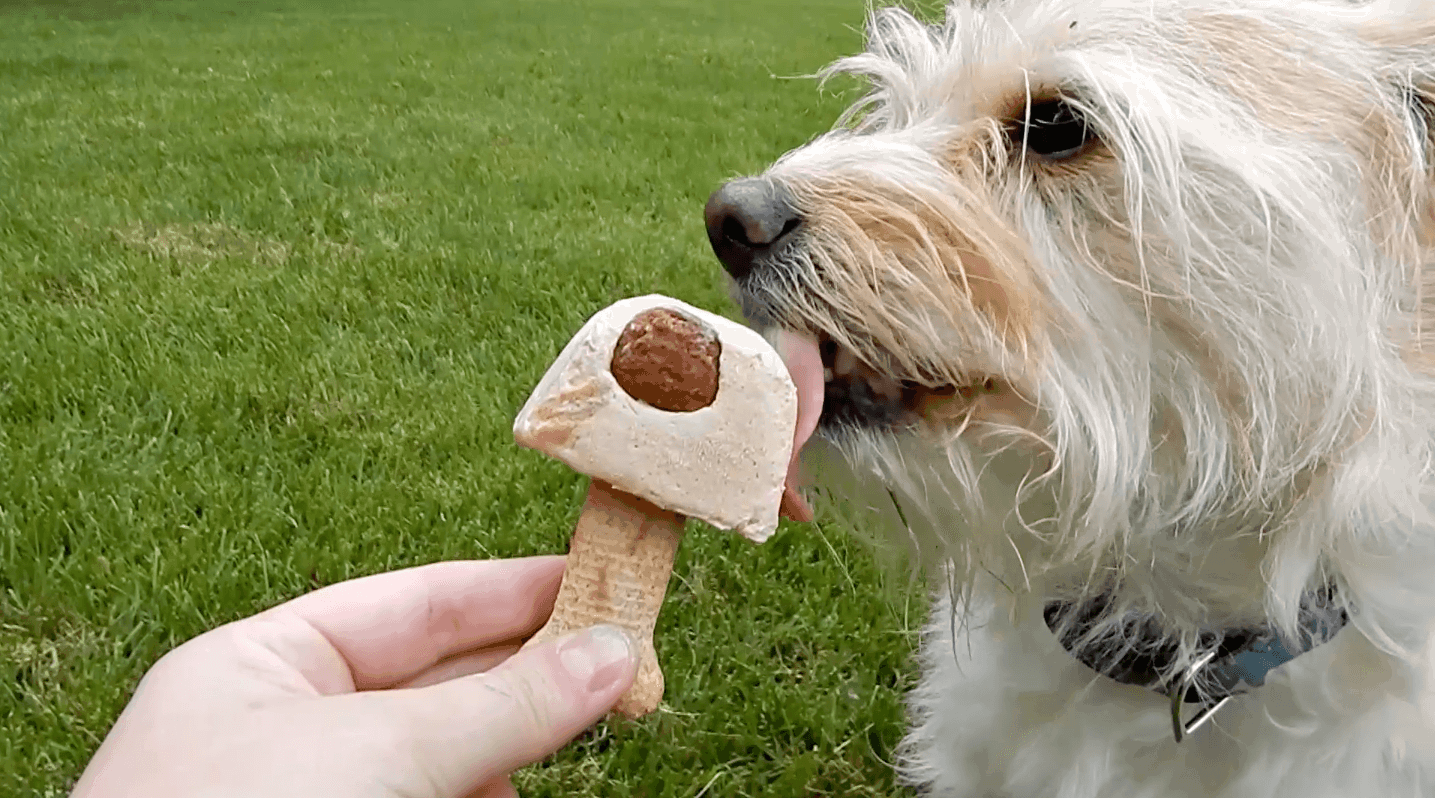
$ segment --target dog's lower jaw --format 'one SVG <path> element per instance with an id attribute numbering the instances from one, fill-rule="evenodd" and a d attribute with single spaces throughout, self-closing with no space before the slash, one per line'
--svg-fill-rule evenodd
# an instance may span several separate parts
<path id="1" fill-rule="evenodd" d="M 1093 673 L 1066 653 L 1032 609 L 1014 618 L 1006 612 L 1001 587 L 987 580 L 955 617 L 945 597 L 936 603 L 920 654 L 924 678 L 910 699 L 914 724 L 901 749 L 901 771 L 907 781 L 943 798 L 1103 798 L 1117 795 L 1127 798 L 1411 798 L 1429 795 L 1435 772 L 1435 737 L 1429 733 L 1431 716 L 1410 698 L 1430 689 L 1431 671 L 1402 670 L 1353 628 L 1285 666 L 1256 691 L 1238 697 L 1221 710 L 1213 722 L 1179 744 L 1172 741 L 1168 703 L 1145 688 L 1122 685 Z"/>

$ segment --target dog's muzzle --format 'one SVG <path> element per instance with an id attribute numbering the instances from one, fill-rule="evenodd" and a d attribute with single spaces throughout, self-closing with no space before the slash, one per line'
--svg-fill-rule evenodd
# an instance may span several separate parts
<path id="1" fill-rule="evenodd" d="M 802 223 L 801 217 L 793 205 L 791 195 L 780 183 L 764 178 L 747 178 L 732 181 L 719 188 L 710 198 L 704 210 L 707 233 L 714 251 L 726 270 L 735 280 L 742 282 L 767 260 L 780 255 Z"/>

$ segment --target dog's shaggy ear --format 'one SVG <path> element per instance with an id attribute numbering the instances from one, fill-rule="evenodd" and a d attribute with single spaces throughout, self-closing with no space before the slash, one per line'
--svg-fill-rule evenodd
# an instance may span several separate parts
<path id="1" fill-rule="evenodd" d="M 1418 297 L 1416 345 L 1406 358 L 1413 368 L 1435 377 L 1435 5 L 1427 0 L 1376 0 L 1364 9 L 1367 15 L 1362 26 L 1362 37 L 1379 48 L 1384 63 L 1381 78 L 1403 98 L 1403 115 L 1406 121 L 1411 161 L 1405 170 L 1411 183 L 1410 198 L 1417 218 L 1411 220 L 1418 252 L 1415 265 Z"/>
<path id="2" fill-rule="evenodd" d="M 1382 78 L 1404 97 L 1411 132 L 1428 181 L 1435 176 L 1435 5 L 1427 0 L 1377 0 L 1366 7 L 1367 16 L 1361 30 L 1365 39 L 1379 47 L 1384 60 Z"/>

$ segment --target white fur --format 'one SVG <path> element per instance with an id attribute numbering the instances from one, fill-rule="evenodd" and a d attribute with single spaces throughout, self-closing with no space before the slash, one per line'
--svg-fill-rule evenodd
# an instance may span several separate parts
<path id="1" fill-rule="evenodd" d="M 928 633 L 903 772 L 938 795 L 977 798 L 1213 796 L 1231 798 L 1435 795 L 1435 515 L 1435 390 L 1426 363 L 1431 169 L 1429 136 L 1406 93 L 1435 93 L 1435 0 L 1358 3 L 1310 0 L 957 0 L 935 26 L 893 9 L 873 12 L 867 51 L 832 68 L 867 78 L 872 89 L 833 132 L 783 157 L 766 176 L 791 188 L 809 222 L 803 245 L 743 288 L 783 326 L 822 330 L 869 363 L 931 386 L 991 373 L 1008 385 L 1005 409 L 980 400 L 960 418 L 929 419 L 916 433 L 853 432 L 829 442 L 845 467 L 847 509 L 873 512 L 947 582 Z M 1121 610 L 1158 616 L 1182 647 L 1177 669 L 1194 659 L 1200 630 L 1263 622 L 1292 632 L 1302 592 L 1334 579 L 1353 621 L 1336 639 L 1278 670 L 1264 688 L 1235 700 L 1193 738 L 1176 745 L 1163 697 L 1099 677 L 1062 650 L 1040 617 L 1043 602 L 1116 585 Z M 1098 130 L 1111 163 L 1047 164 L 1010 150 L 992 117 L 992 97 L 1032 95 L 1068 88 Z M 1003 284 L 1005 315 L 979 305 L 973 284 Z"/>
<path id="2" fill-rule="evenodd" d="M 986 602 L 973 611 L 955 642 L 940 603 L 921 654 L 926 676 L 912 698 L 916 722 L 906 742 L 906 775 L 935 795 L 992 798 L 1004 796 L 1171 798 L 1408 798 L 1435 794 L 1435 738 L 1416 698 L 1420 679 L 1401 674 L 1365 637 L 1347 632 L 1285 666 L 1261 688 L 1224 707 L 1210 724 L 1179 744 L 1173 742 L 1167 705 L 1145 688 L 1121 685 L 1096 675 L 1067 654 L 1046 630 L 1038 613 L 1013 622 Z"/>

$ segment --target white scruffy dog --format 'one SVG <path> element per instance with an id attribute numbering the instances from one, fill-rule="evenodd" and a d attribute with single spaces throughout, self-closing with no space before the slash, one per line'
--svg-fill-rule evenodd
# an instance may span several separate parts
<path id="1" fill-rule="evenodd" d="M 1435 0 L 957 0 L 937 25 L 892 8 L 872 13 L 866 52 L 837 62 L 829 72 L 865 77 L 871 90 L 830 133 L 786 155 L 761 176 L 728 183 L 707 204 L 708 231 L 747 317 L 779 346 L 799 387 L 799 431 L 812 464 L 844 463 L 848 510 L 886 519 L 944 581 L 926 638 L 903 774 L 932 795 L 972 798 L 1410 798 L 1435 795 L 1435 517 L 1435 279 Z"/>

